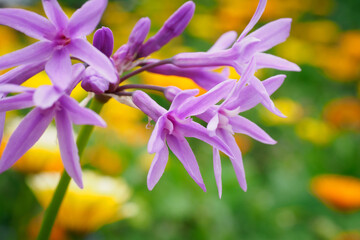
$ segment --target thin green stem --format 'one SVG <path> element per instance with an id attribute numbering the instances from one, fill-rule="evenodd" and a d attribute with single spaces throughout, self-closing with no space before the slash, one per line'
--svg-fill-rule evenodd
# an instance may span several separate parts
<path id="1" fill-rule="evenodd" d="M 58 212 L 67 190 L 71 179 L 68 174 L 64 171 L 54 193 L 53 197 L 48 207 L 45 212 L 44 216 L 40 230 L 37 240 L 48 240 Z M 77 145 L 79 157 L 81 158 L 83 152 L 87 144 L 93 130 L 95 126 L 89 125 L 82 126 L 78 135 L 76 143 Z M 105 103 L 94 98 L 91 103 L 90 109 L 99 114 L 101 110 L 104 104 Z"/>

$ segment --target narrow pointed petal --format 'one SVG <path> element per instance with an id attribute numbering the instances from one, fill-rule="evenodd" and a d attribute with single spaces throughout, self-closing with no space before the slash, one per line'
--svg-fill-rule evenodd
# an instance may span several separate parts
<path id="1" fill-rule="evenodd" d="M 60 6 L 57 0 L 42 0 L 43 7 L 46 15 L 48 18 L 54 25 L 58 30 L 62 30 L 65 29 L 68 23 L 68 18 Z"/>
<path id="2" fill-rule="evenodd" d="M 301 71 L 300 67 L 294 63 L 291 62 L 282 58 L 270 54 L 264 53 L 258 53 L 255 55 L 257 67 L 258 69 L 265 68 L 270 68 L 279 70 L 290 71 L 297 71 L 297 72 Z"/>
<path id="3" fill-rule="evenodd" d="M 273 139 L 263 130 L 257 125 L 251 121 L 241 116 L 236 116 L 231 118 L 230 117 L 229 123 L 232 127 L 233 131 L 237 133 L 245 134 L 251 137 L 256 140 L 266 144 L 276 144 L 276 141 Z"/>
<path id="4" fill-rule="evenodd" d="M 8 111 L 21 109 L 28 108 L 34 106 L 33 99 L 33 93 L 23 93 L 17 95 L 0 99 L 0 112 L 4 112 Z"/>
<path id="5" fill-rule="evenodd" d="M 166 118 L 162 116 L 158 119 L 149 140 L 147 148 L 149 153 L 154 153 L 158 152 L 163 148 L 165 144 L 165 140 L 164 138 L 165 134 L 165 130 Z"/>
<path id="6" fill-rule="evenodd" d="M 54 86 L 56 86 L 64 90 L 70 85 L 72 79 L 71 78 L 72 69 L 71 68 L 71 60 L 67 48 L 60 48 L 62 49 L 55 50 L 52 55 L 50 59 L 46 64 L 45 66 L 45 70 L 52 82 Z"/>
<path id="7" fill-rule="evenodd" d="M 279 44 L 283 42 L 288 38 L 290 31 L 292 19 L 288 18 L 282 18 L 284 19 L 279 19 L 271 22 L 263 26 L 257 30 L 248 35 L 248 37 L 254 37 L 260 39 L 261 41 L 257 46 L 257 50 L 260 52 L 266 51 Z"/>
<path id="8" fill-rule="evenodd" d="M 138 90 L 133 93 L 132 99 L 135 105 L 153 120 L 156 121 L 163 115 L 168 111 L 162 107 L 149 96 L 145 93 L 141 91 Z"/>
<path id="9" fill-rule="evenodd" d="M 33 91 L 33 89 L 31 88 L 26 87 L 17 85 L 18 84 L 2 84 L 0 89 L 0 93 L 4 94 L 9 93 L 15 93 L 20 92 Z"/>
<path id="10" fill-rule="evenodd" d="M 263 99 L 260 95 L 252 85 L 248 85 L 239 92 L 238 97 L 238 98 L 233 101 L 226 104 L 226 108 L 230 110 L 231 110 L 235 109 L 239 107 L 240 112 L 243 112 L 248 110 L 254 107 L 263 101 Z M 281 86 L 284 81 L 286 77 L 286 75 L 278 75 L 271 77 L 263 81 L 262 82 L 268 94 L 271 95 Z"/>
<path id="11" fill-rule="evenodd" d="M 61 105 L 63 109 L 65 109 L 72 123 L 79 125 L 93 125 L 102 127 L 106 127 L 106 123 L 105 122 L 98 114 L 91 110 L 87 108 L 81 107 L 76 100 L 75 100 L 69 96 L 65 95 L 63 95 L 60 100 Z"/>
<path id="12" fill-rule="evenodd" d="M 0 84 L 8 83 L 20 85 L 30 78 L 45 69 L 45 62 L 41 62 L 39 63 L 28 64 L 22 65 L 11 70 L 0 76 Z"/>
<path id="13" fill-rule="evenodd" d="M 218 134 L 225 143 L 231 148 L 233 153 L 234 153 L 234 157 L 230 157 L 234 170 L 240 186 L 246 193 L 247 189 L 247 185 L 246 181 L 245 174 L 241 152 L 237 144 L 233 135 L 227 131 L 223 129 L 219 129 L 221 130 L 218 130 Z"/>
<path id="14" fill-rule="evenodd" d="M 185 90 L 180 92 L 174 99 L 170 107 L 169 111 L 174 110 L 179 110 L 180 106 L 184 104 L 187 101 L 191 99 L 200 92 L 199 91 L 198 89 L 188 89 L 190 90 Z"/>
<path id="15" fill-rule="evenodd" d="M 180 35 L 184 30 L 193 16 L 195 9 L 195 4 L 191 1 L 189 1 L 184 4 L 173 14 L 168 18 L 160 30 L 152 37 L 145 43 L 144 43 L 139 52 L 138 57 L 145 57 L 158 50 L 165 45 L 172 39 Z"/>
<path id="16" fill-rule="evenodd" d="M 5 8 L 0 10 L 0 25 L 5 25 L 15 29 L 29 36 L 40 40 L 51 39 L 54 37 L 56 30 L 54 26 L 45 18 L 35 13 L 21 9 L 17 9 Z"/>
<path id="17" fill-rule="evenodd" d="M 198 164 L 195 157 L 189 144 L 184 137 L 178 136 L 168 135 L 167 137 L 167 141 L 168 145 L 171 150 L 180 161 L 183 165 L 186 170 L 196 183 L 206 192 L 205 184 L 204 184 L 200 171 Z"/>
<path id="18" fill-rule="evenodd" d="M 158 152 L 157 152 L 153 160 L 149 171 L 147 177 L 147 185 L 149 190 L 152 190 L 159 180 L 163 174 L 168 161 L 168 157 L 169 153 L 168 151 L 168 147 L 166 145 Z"/>
<path id="19" fill-rule="evenodd" d="M 259 0 L 259 3 L 255 12 L 252 18 L 241 34 L 237 41 L 238 42 L 240 42 L 251 30 L 256 24 L 259 20 L 265 9 L 265 8 L 267 1 L 268 0 Z"/>
<path id="20" fill-rule="evenodd" d="M 70 84 L 67 87 L 66 92 L 69 96 L 73 90 L 79 83 L 82 79 L 85 70 L 85 66 L 81 63 L 77 63 L 77 64 L 72 65 L 72 69 L 71 78 Z"/>
<path id="21" fill-rule="evenodd" d="M 234 31 L 230 31 L 221 35 L 215 43 L 208 51 L 209 52 L 215 52 L 220 50 L 224 50 L 230 47 L 235 41 L 237 37 L 237 33 Z"/>
<path id="22" fill-rule="evenodd" d="M 191 79 L 197 84 L 201 87 L 208 90 L 220 83 L 228 79 L 228 77 L 222 74 L 215 72 L 207 70 L 209 69 L 203 68 L 184 68 L 178 67 L 174 65 L 169 64 L 165 64 L 165 65 L 158 66 L 147 70 L 147 71 L 164 75 L 173 76 L 178 76 L 185 77 Z"/>
<path id="23" fill-rule="evenodd" d="M 252 77 L 250 84 L 251 84 L 263 99 L 262 103 L 268 110 L 277 115 L 280 117 L 286 118 L 284 117 L 287 117 L 283 114 L 281 112 L 278 108 L 276 108 L 273 102 L 270 97 L 261 81 L 257 78 L 256 77 Z"/>
<path id="24" fill-rule="evenodd" d="M 94 68 L 99 74 L 112 83 L 116 83 L 118 80 L 115 69 L 109 58 L 85 40 L 81 39 L 76 39 L 71 41 L 71 42 L 67 47 L 69 48 L 69 52 L 75 57 L 80 59 L 88 64 Z"/>
<path id="25" fill-rule="evenodd" d="M 77 37 L 89 35 L 95 29 L 99 22 L 105 9 L 107 4 L 107 0 L 89 0 L 80 8 L 74 13 L 70 19 L 68 26 L 68 30 L 71 37 Z"/>
<path id="26" fill-rule="evenodd" d="M 64 93 L 62 90 L 50 85 L 43 85 L 41 86 L 35 90 L 35 92 L 33 96 L 34 105 L 42 109 L 46 109 L 52 107 L 59 99 Z"/>
<path id="27" fill-rule="evenodd" d="M 213 148 L 213 161 L 214 173 L 217 186 L 218 190 L 219 197 L 221 200 L 222 192 L 222 186 L 221 169 L 221 160 L 219 152 L 220 151 L 215 148 Z"/>
<path id="28" fill-rule="evenodd" d="M 44 111 L 39 108 L 35 108 L 28 114 L 26 116 L 19 125 L 10 138 L 5 148 L 0 160 L 0 172 L 3 172 L 9 168 L 24 154 L 36 143 L 51 122 L 53 118 L 54 114 L 52 109 L 50 110 Z"/>
<path id="29" fill-rule="evenodd" d="M 184 118 L 188 116 L 191 116 L 200 114 L 204 112 L 209 108 L 220 101 L 220 100 L 224 99 L 228 96 L 232 89 L 235 85 L 236 81 L 232 80 L 227 80 L 217 85 L 211 89 L 206 93 L 198 97 L 192 99 L 182 104 L 178 115 L 180 118 Z"/>
<path id="30" fill-rule="evenodd" d="M 69 176 L 74 179 L 75 183 L 81 188 L 83 188 L 82 173 L 78 154 L 78 150 L 74 138 L 73 131 L 71 121 L 65 110 L 61 110 L 56 112 L 55 119 L 60 150 L 62 161 L 65 169 Z"/>
<path id="31" fill-rule="evenodd" d="M 54 47 L 53 43 L 46 41 L 41 41 L 33 44 L 29 46 L 11 53 L 4 55 L 0 57 L 0 69 L 4 69 L 20 65 L 25 64 L 37 63 L 42 62 L 50 56 L 52 52 Z"/>
<path id="32" fill-rule="evenodd" d="M 105 27 L 101 27 L 103 28 L 97 30 L 94 35 L 93 41 L 93 45 L 99 50 L 103 53 L 108 57 L 109 57 L 112 55 L 114 44 L 114 39 L 113 34 L 110 28 Z"/>
<path id="33" fill-rule="evenodd" d="M 205 128 L 201 125 L 195 122 L 190 122 L 186 124 L 179 124 L 177 125 L 177 129 L 186 137 L 191 137 L 196 138 L 203 141 L 216 148 L 223 152 L 228 156 L 232 156 L 232 153 L 230 148 L 220 139 L 216 136 L 209 136 L 207 129 Z"/>

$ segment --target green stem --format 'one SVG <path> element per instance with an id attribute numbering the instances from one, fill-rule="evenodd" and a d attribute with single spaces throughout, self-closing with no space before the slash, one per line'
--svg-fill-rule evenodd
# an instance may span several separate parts
<path id="1" fill-rule="evenodd" d="M 58 212 L 67 190 L 71 179 L 68 174 L 64 171 L 58 184 L 52 199 L 48 207 L 45 212 L 44 216 L 40 230 L 37 240 L 48 240 Z M 76 143 L 77 145 L 79 157 L 81 158 L 83 152 L 87 144 L 93 130 L 95 126 L 89 125 L 82 126 L 78 135 Z M 91 103 L 90 109 L 99 114 L 101 110 L 104 104 L 105 103 L 94 98 Z"/>

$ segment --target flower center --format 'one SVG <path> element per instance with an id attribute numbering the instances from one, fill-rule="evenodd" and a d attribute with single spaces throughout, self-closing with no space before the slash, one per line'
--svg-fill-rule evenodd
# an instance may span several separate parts
<path id="1" fill-rule="evenodd" d="M 62 46 L 64 46 L 68 45 L 71 41 L 71 39 L 65 35 L 61 33 L 62 34 L 58 34 L 55 39 L 56 44 Z"/>

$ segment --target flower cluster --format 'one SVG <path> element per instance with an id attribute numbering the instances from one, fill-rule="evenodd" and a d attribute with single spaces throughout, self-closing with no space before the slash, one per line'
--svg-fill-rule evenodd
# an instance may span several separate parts
<path id="1" fill-rule="evenodd" d="M 39 41 L 27 47 L 0 57 L 0 69 L 14 68 L 0 76 L 0 136 L 2 138 L 6 111 L 34 107 L 21 122 L 10 138 L 0 160 L 0 172 L 7 170 L 26 152 L 35 144 L 51 122 L 55 119 L 62 160 L 67 173 L 72 177 L 79 187 L 83 187 L 79 157 L 73 134 L 72 124 L 106 126 L 105 122 L 94 112 L 78 104 L 70 95 L 75 86 L 79 84 L 98 99 L 107 99 L 113 97 L 121 102 L 139 109 L 156 123 L 148 144 L 148 153 L 155 153 L 155 157 L 150 168 L 147 181 L 150 190 L 157 184 L 165 169 L 170 149 L 180 161 L 189 174 L 202 189 L 206 191 L 196 158 L 186 138 L 196 138 L 212 146 L 214 170 L 220 198 L 222 193 L 220 151 L 230 158 L 240 185 L 245 192 L 247 188 L 241 153 L 234 138 L 235 133 L 245 134 L 261 142 L 268 144 L 276 143 L 270 136 L 254 123 L 238 114 L 261 104 L 277 116 L 286 117 L 275 107 L 270 95 L 279 88 L 285 79 L 285 75 L 278 75 L 262 81 L 255 76 L 257 69 L 268 68 L 291 71 L 301 71 L 297 65 L 279 57 L 264 52 L 276 45 L 285 41 L 289 35 L 291 19 L 280 19 L 267 24 L 249 34 L 260 18 L 265 8 L 266 0 L 260 0 L 254 16 L 238 38 L 234 30 L 223 34 L 207 52 L 180 53 L 168 59 L 154 59 L 148 56 L 160 49 L 172 39 L 180 35 L 189 23 L 195 11 L 195 4 L 191 1 L 186 2 L 169 18 L 155 35 L 146 40 L 151 25 L 150 18 L 141 18 L 134 27 L 126 43 L 113 53 L 114 38 L 111 30 L 105 27 L 99 28 L 95 33 L 92 45 L 85 38 L 96 28 L 107 5 L 107 0 L 89 0 L 69 18 L 63 11 L 56 0 L 41 0 L 47 19 L 32 12 L 20 9 L 0 9 L 0 24 L 14 28 Z M 173 75 L 189 78 L 208 92 L 198 97 L 199 90 L 181 90 L 175 87 L 165 87 L 139 84 L 123 84 L 127 80 L 144 71 L 165 75 Z M 21 86 L 27 79 L 44 70 L 51 79 L 53 85 L 45 85 L 35 89 Z M 168 110 L 162 107 L 148 95 L 139 89 L 160 91 L 172 103 Z M 240 80 L 228 78 L 228 67 L 234 68 L 241 76 Z M 193 119 L 198 118 L 205 122 L 205 127 Z M 219 67 L 226 68 L 220 73 L 213 70 Z M 83 63 L 72 64 L 72 58 Z"/>

